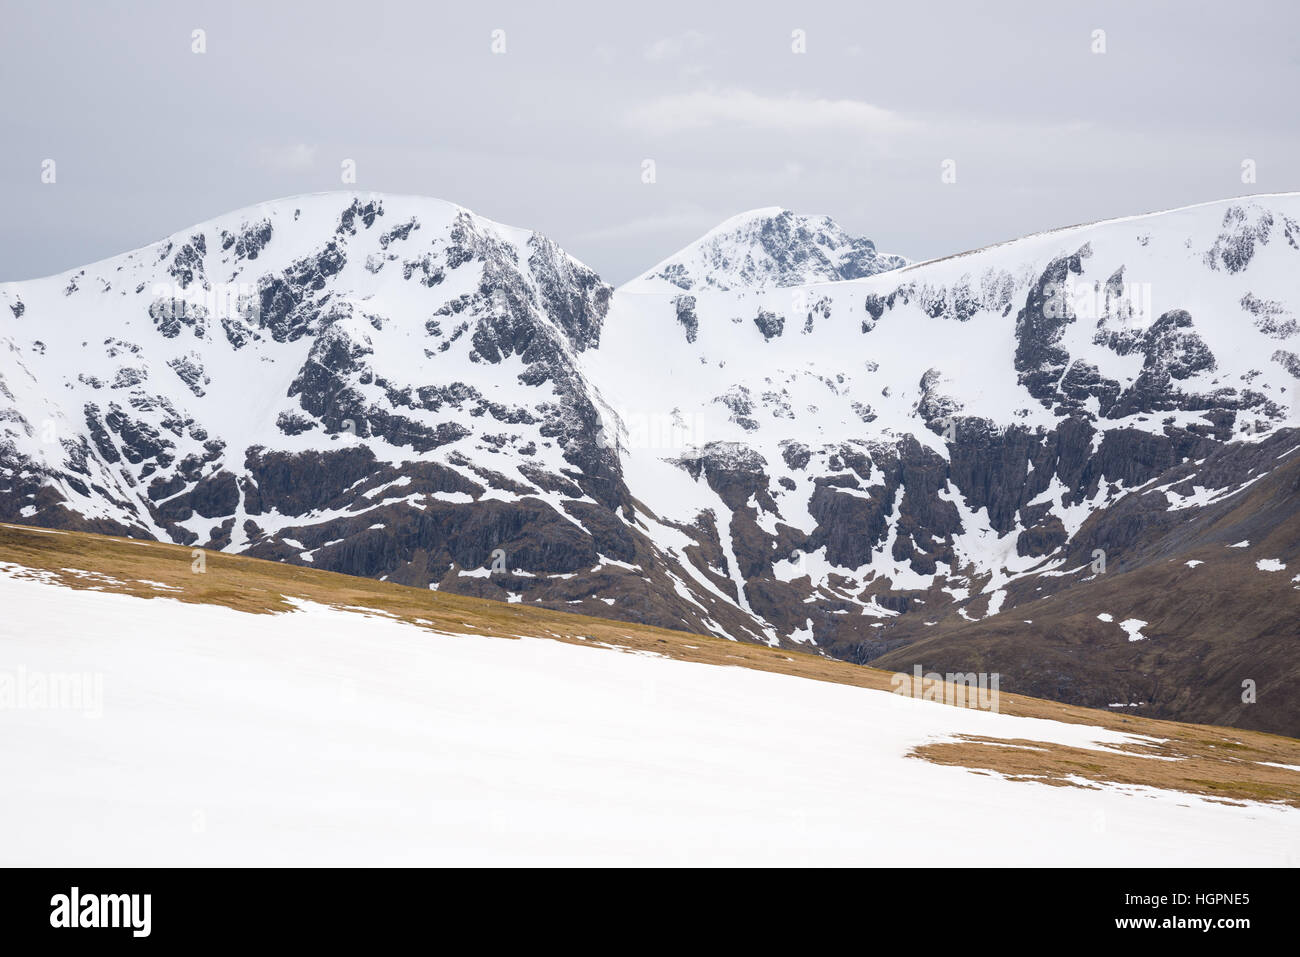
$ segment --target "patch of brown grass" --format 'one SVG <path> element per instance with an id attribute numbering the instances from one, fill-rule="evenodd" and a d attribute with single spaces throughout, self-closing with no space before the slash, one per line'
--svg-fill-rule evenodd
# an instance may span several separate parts
<path id="1" fill-rule="evenodd" d="M 1269 750 L 1259 750 L 1257 760 L 1231 758 L 1217 754 L 1203 744 L 1178 737 L 1159 742 L 1113 746 L 1103 751 L 1018 739 L 996 739 L 965 734 L 952 741 L 936 742 L 918 747 L 909 754 L 936 763 L 991 771 L 1018 781 L 1033 781 L 1051 785 L 1088 787 L 1087 782 L 1161 788 L 1229 802 L 1254 801 L 1300 806 L 1300 772 L 1261 764 Z M 1285 737 L 1274 743 L 1297 744 Z M 1202 731 L 1202 726 L 1175 726 Z"/>

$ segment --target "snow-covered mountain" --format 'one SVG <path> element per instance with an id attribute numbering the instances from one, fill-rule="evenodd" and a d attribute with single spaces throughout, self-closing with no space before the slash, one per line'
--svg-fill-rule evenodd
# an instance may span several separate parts
<path id="1" fill-rule="evenodd" d="M 617 292 L 538 233 L 502 226 L 448 203 L 411 197 L 325 193 L 262 204 L 186 230 L 150 247 L 51 278 L 0 285 L 0 519 L 150 537 L 447 590 L 907 665 L 899 655 L 956 668 L 999 654 L 1006 690 L 1294 732 L 1299 710 L 1241 706 L 1242 669 L 1277 656 L 1279 681 L 1295 669 L 1284 649 L 1300 619 L 1300 436 L 1294 396 L 1300 369 L 1300 194 L 1252 197 L 1044 233 L 946 259 L 904 266 L 830 224 L 771 209 L 737 218 Z M 1192 696 L 1160 678 L 1169 673 L 1214 691 Z"/>
<path id="2" fill-rule="evenodd" d="M 849 235 L 830 218 L 803 216 L 775 206 L 749 211 L 730 218 L 693 243 L 622 287 L 626 290 L 640 292 L 686 291 L 705 289 L 734 290 L 793 286 L 811 283 L 862 278 L 907 264 L 901 256 L 878 253 L 872 240 Z"/>

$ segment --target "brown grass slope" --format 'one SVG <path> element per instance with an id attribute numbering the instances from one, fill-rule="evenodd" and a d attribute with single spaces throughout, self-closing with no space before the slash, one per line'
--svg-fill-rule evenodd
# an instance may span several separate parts
<path id="1" fill-rule="evenodd" d="M 510 638 L 530 637 L 656 653 L 679 660 L 719 666 L 734 666 L 885 691 L 891 690 L 892 673 L 806 654 L 680 632 L 430 591 L 216 552 L 204 553 L 206 572 L 194 572 L 192 549 L 181 546 L 0 524 L 0 561 L 35 570 L 69 588 L 111 591 L 149 599 L 214 604 L 254 614 L 291 612 L 290 597 L 392 617 L 431 630 Z M 1105 782 L 1163 788 L 1229 801 L 1266 801 L 1300 807 L 1300 771 L 1271 765 L 1300 766 L 1300 741 L 1275 735 L 1125 716 L 1012 694 L 1001 695 L 1002 713 L 1090 725 L 1154 738 L 1140 745 L 1096 751 L 1021 741 L 962 738 L 920 746 L 913 753 L 917 758 L 1004 774 L 1016 779 L 1086 787 Z"/>
<path id="2" fill-rule="evenodd" d="M 1300 572 L 1300 451 L 1241 493 L 1207 508 L 1153 514 L 1149 499 L 1137 494 L 1087 520 L 1064 567 L 1083 571 L 1058 579 L 1024 578 L 1008 587 L 1009 597 L 1001 614 L 973 623 L 952 616 L 916 636 L 915 641 L 872 660 L 875 666 L 909 671 L 916 663 L 937 671 L 987 671 L 1001 673 L 1003 689 L 1098 708 L 1120 703 L 1128 713 L 1300 735 L 1300 582 L 1293 581 Z M 1123 543 L 1108 548 L 1108 572 L 1094 576 L 1088 566 L 1094 543 Z M 1142 619 L 1144 640 L 1132 642 L 1119 624 L 1127 619 Z M 1264 571 L 1256 566 L 1262 558 L 1285 562 L 1286 571 Z M 1255 702 L 1245 702 L 1246 682 L 1254 682 Z"/>

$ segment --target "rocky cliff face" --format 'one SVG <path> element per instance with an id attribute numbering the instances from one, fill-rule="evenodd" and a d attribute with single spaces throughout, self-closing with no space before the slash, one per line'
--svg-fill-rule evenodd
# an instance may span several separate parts
<path id="1" fill-rule="evenodd" d="M 1299 677 L 1280 648 L 1300 636 L 1300 533 L 1294 470 L 1300 439 L 1294 394 L 1300 383 L 1300 196 L 1260 197 L 1048 233 L 935 262 L 905 266 L 833 227 L 778 211 L 739 218 L 617 292 L 548 240 L 431 199 L 326 193 L 245 209 L 130 254 L 47 279 L 0 285 L 0 519 L 161 539 L 445 590 L 753 640 L 894 666 L 1001 671 L 1005 690 L 1295 732 L 1279 705 L 1242 709 L 1238 668 L 1276 658 L 1275 683 Z M 1230 582 L 1232 618 L 1184 611 Z M 1194 681 L 1215 689 L 1211 700 L 1185 692 Z"/>

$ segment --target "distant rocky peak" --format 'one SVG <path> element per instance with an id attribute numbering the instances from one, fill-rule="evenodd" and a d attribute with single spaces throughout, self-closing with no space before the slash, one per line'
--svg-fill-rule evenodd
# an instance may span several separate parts
<path id="1" fill-rule="evenodd" d="M 908 261 L 897 255 L 879 253 L 870 239 L 850 235 L 829 217 L 804 216 L 776 206 L 748 211 L 731 218 L 624 287 L 634 291 L 758 289 L 861 278 L 904 266 Z"/>

